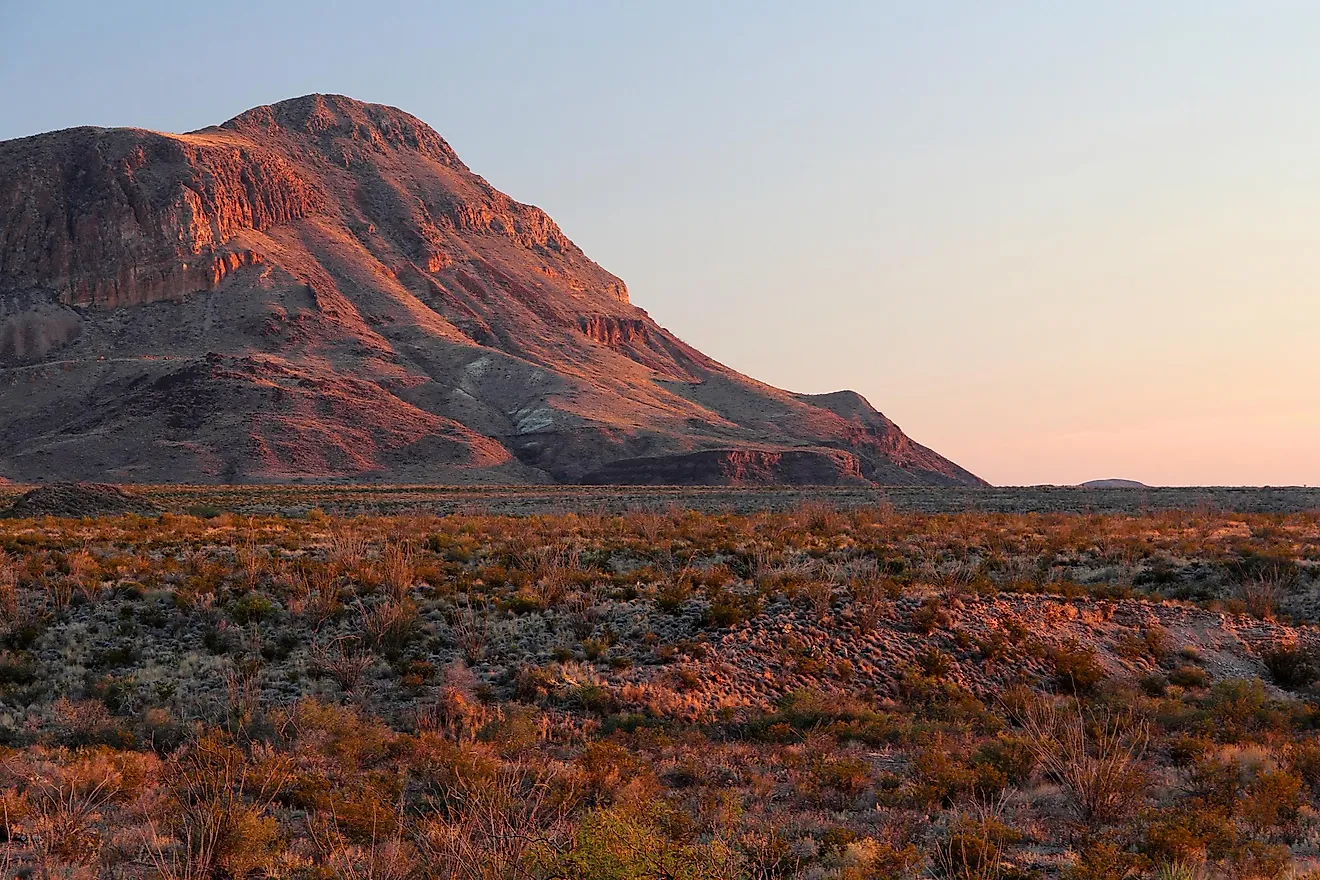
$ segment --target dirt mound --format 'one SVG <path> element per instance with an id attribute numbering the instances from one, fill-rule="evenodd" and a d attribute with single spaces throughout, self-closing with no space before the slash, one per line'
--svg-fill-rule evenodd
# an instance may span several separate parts
<path id="1" fill-rule="evenodd" d="M 131 513 L 153 515 L 160 512 L 149 502 L 114 485 L 89 483 L 57 483 L 32 489 L 16 499 L 9 509 L 2 512 L 0 516 L 11 518 L 28 518 L 46 516 L 69 517 L 92 517 Z"/>

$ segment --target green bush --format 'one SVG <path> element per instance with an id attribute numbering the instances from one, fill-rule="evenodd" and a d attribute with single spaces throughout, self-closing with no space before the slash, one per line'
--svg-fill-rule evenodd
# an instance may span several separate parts
<path id="1" fill-rule="evenodd" d="M 262 622 L 272 617 L 278 610 L 278 605 L 271 599 L 259 593 L 249 592 L 239 597 L 230 603 L 229 608 L 230 617 L 237 623 L 243 625 Z"/>

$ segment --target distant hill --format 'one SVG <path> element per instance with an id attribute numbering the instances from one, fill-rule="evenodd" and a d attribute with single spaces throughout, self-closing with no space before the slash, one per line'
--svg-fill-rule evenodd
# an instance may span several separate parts
<path id="1" fill-rule="evenodd" d="M 1146 484 L 1137 481 L 1122 479 L 1101 479 L 1084 482 L 1079 485 L 1083 488 L 1103 488 L 1107 489 L 1120 488 L 1147 488 Z"/>
<path id="2" fill-rule="evenodd" d="M 85 127 L 0 143 L 0 474 L 9 479 L 208 483 L 306 480 L 432 483 L 616 483 L 909 485 L 986 486 L 983 480 L 911 439 L 857 393 L 793 394 L 745 377 L 680 341 L 630 302 L 624 283 L 590 260 L 542 210 L 511 200 L 467 168 L 439 134 L 407 112 L 337 96 L 313 95 L 251 110 L 221 125 L 184 135 Z"/>

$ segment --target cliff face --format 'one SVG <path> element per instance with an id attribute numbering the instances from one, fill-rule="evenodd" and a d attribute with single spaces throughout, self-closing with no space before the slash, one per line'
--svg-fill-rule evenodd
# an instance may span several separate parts
<path id="1" fill-rule="evenodd" d="M 625 284 L 587 258 L 540 209 L 517 203 L 471 172 L 438 134 L 404 111 L 319 94 L 251 110 L 218 127 L 181 135 L 126 129 L 78 128 L 0 144 L 0 476 L 23 479 L 208 480 L 368 479 L 433 481 L 923 482 L 978 483 L 975 477 L 911 440 L 857 395 L 794 396 L 743 377 L 681 343 L 629 302 Z"/>
<path id="2" fill-rule="evenodd" d="M 261 261 L 251 250 L 225 251 L 226 245 L 244 230 L 261 230 L 298 220 L 324 207 L 325 197 L 278 154 L 241 141 L 215 137 L 161 135 L 151 132 L 81 128 L 8 143 L 4 151 L 0 201 L 0 290 L 51 290 L 64 304 L 116 307 L 178 297 L 214 287 L 230 270 Z"/>

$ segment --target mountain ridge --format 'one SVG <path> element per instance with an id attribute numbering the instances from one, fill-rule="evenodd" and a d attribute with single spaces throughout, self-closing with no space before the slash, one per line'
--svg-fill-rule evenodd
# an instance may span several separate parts
<path id="1" fill-rule="evenodd" d="M 0 143 L 0 378 L 0 478 L 169 482 L 281 481 L 847 483 L 983 485 L 977 477 L 911 439 L 855 392 L 803 396 L 773 388 L 723 366 L 672 335 L 629 300 L 626 284 L 588 258 L 541 209 L 515 201 L 472 172 L 431 126 L 404 111 L 333 95 L 310 95 L 248 110 L 221 124 L 180 135 L 137 129 L 80 127 Z"/>

